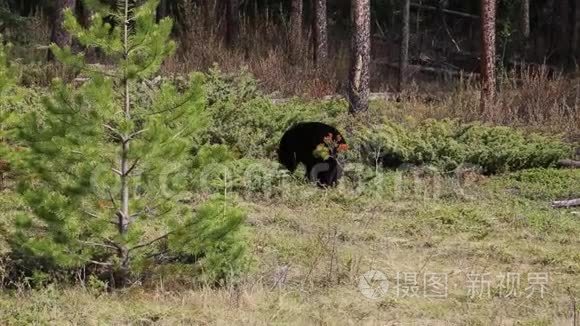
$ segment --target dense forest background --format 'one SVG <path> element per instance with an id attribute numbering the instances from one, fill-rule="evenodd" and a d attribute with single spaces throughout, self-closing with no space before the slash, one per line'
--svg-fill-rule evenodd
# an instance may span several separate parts
<path id="1" fill-rule="evenodd" d="M 174 35 L 179 42 L 178 56 L 165 64 L 164 72 L 177 72 L 208 69 L 216 63 L 225 71 L 237 70 L 245 65 L 262 82 L 262 86 L 269 92 L 279 91 L 287 95 L 307 95 L 318 96 L 341 93 L 348 73 L 351 32 L 351 0 L 326 1 L 256 0 L 163 0 L 157 10 L 158 18 L 169 16 L 175 19 Z M 580 51 L 580 1 L 559 1 L 497 0 L 496 37 L 496 64 L 500 71 L 512 71 L 523 63 L 541 65 L 551 73 L 559 71 L 575 72 Z M 409 79 L 418 83 L 435 81 L 436 88 L 444 87 L 461 72 L 479 73 L 481 46 L 480 1 L 438 0 L 410 0 L 409 31 Z M 24 60 L 33 61 L 47 56 L 46 46 L 51 40 L 57 42 L 62 16 L 58 14 L 63 7 L 74 7 L 78 18 L 86 23 L 90 15 L 80 1 L 72 0 L 41 1 L 37 0 L 0 0 L 0 32 L 11 41 L 22 46 Z M 403 0 L 372 0 L 371 5 L 371 38 L 372 42 L 371 87 L 373 91 L 388 91 L 396 89 L 396 83 L 403 23 Z M 324 45 L 322 59 L 316 60 L 319 43 L 316 14 L 316 6 L 325 6 L 328 45 Z"/>

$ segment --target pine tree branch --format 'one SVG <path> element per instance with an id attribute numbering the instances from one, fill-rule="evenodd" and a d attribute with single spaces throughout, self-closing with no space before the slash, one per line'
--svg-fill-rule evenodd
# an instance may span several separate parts
<path id="1" fill-rule="evenodd" d="M 147 131 L 147 129 L 143 129 L 133 133 L 127 136 L 125 135 L 115 128 L 107 124 L 102 125 L 107 129 L 114 133 L 117 138 L 118 139 L 124 144 L 128 143 L 140 134 Z"/>
<path id="2" fill-rule="evenodd" d="M 107 129 L 108 129 L 112 132 L 117 136 L 119 140 L 123 140 L 123 136 L 125 136 L 119 131 L 113 127 L 107 124 L 102 125 Z"/>
<path id="3" fill-rule="evenodd" d="M 94 218 L 99 218 L 99 216 L 97 214 L 86 211 L 83 211 L 84 213 Z"/>
<path id="4" fill-rule="evenodd" d="M 114 246 L 106 244 L 101 243 L 97 243 L 88 241 L 83 241 L 79 240 L 79 243 L 86 245 L 97 247 L 101 247 L 111 249 L 117 250 L 118 248 Z"/>
<path id="5" fill-rule="evenodd" d="M 134 250 L 148 246 L 154 243 L 164 239 L 168 237 L 171 234 L 175 232 L 173 231 L 171 231 L 161 236 L 146 243 L 140 244 L 128 249 L 128 252 L 130 252 Z"/>
<path id="6" fill-rule="evenodd" d="M 109 188 L 107 191 L 107 192 L 111 201 L 113 204 L 115 209 L 118 210 L 118 206 L 114 198 L 114 197 L 111 192 Z"/>
<path id="7" fill-rule="evenodd" d="M 92 260 L 88 260 L 89 263 L 90 261 L 90 263 L 102 266 L 106 266 L 109 267 L 114 265 L 112 263 L 100 262 Z"/>
<path id="8" fill-rule="evenodd" d="M 193 91 L 192 94 L 189 96 L 188 96 L 182 101 L 171 107 L 157 111 L 148 114 L 148 115 L 152 115 L 164 113 L 166 112 L 175 110 L 183 106 L 192 100 L 196 95 Z"/>
<path id="9" fill-rule="evenodd" d="M 102 69 L 93 69 L 88 65 L 83 66 L 85 67 L 81 67 L 81 70 L 91 73 L 99 74 L 108 77 L 115 78 L 119 78 L 120 76 L 116 74 L 108 72 Z M 98 67 L 103 65 L 92 65 Z"/>
<path id="10" fill-rule="evenodd" d="M 146 243 L 140 244 L 128 249 L 128 252 L 131 252 L 133 250 L 148 246 L 158 241 L 165 239 L 170 235 L 175 233 L 177 231 L 175 230 L 171 231 L 170 231 L 165 234 Z M 182 228 L 186 228 L 194 224 L 197 221 L 194 219 L 192 219 L 187 223 L 183 225 L 182 224 Z M 223 213 L 219 212 L 215 214 L 210 218 L 213 218 Z"/>
<path id="11" fill-rule="evenodd" d="M 125 173 L 125 176 L 128 176 L 136 167 L 140 160 L 139 157 L 138 160 L 137 158 Z"/>
<path id="12" fill-rule="evenodd" d="M 110 239 L 106 238 L 104 238 L 104 241 L 115 248 L 115 249 L 123 251 L 125 249 L 120 245 L 114 241 Z M 117 224 L 116 222 L 115 224 Z"/>
<path id="13" fill-rule="evenodd" d="M 143 129 L 141 130 L 140 130 L 131 134 L 124 139 L 124 141 L 130 141 L 132 140 L 137 136 L 142 133 L 147 131 L 147 129 Z"/>
<path id="14" fill-rule="evenodd" d="M 154 207 L 145 209 L 131 215 L 130 218 L 133 219 L 139 216 L 153 211 L 157 208 L 161 206 L 161 204 L 159 204 Z M 151 217 L 158 218 L 170 212 L 171 212 L 172 209 L 169 209 L 161 213 L 154 215 L 148 217 Z"/>

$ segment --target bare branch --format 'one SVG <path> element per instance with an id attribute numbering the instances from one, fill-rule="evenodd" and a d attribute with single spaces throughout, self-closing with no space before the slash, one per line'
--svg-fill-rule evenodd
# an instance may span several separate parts
<path id="1" fill-rule="evenodd" d="M 94 218 L 98 218 L 99 216 L 97 214 L 89 212 L 90 211 L 84 211 L 82 212 Z"/>
<path id="2" fill-rule="evenodd" d="M 466 18 L 475 19 L 479 19 L 480 17 L 476 15 L 471 14 L 452 10 L 444 9 L 443 8 L 442 12 L 448 14 Z M 438 9 L 437 7 L 425 5 L 415 4 L 417 3 L 411 3 L 411 7 L 419 8 L 427 10 L 437 11 Z"/>
<path id="3" fill-rule="evenodd" d="M 103 266 L 105 266 L 109 267 L 114 265 L 112 263 L 108 263 L 100 262 L 92 260 L 89 260 L 87 261 L 93 264 Z"/>

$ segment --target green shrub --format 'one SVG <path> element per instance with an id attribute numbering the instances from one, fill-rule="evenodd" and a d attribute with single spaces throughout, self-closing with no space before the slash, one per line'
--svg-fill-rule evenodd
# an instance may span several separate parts
<path id="1" fill-rule="evenodd" d="M 364 162 L 373 164 L 383 158 L 398 160 L 405 163 L 434 165 L 445 171 L 451 171 L 465 163 L 479 165 L 485 173 L 497 173 L 539 167 L 551 167 L 560 159 L 567 157 L 571 152 L 571 147 L 555 137 L 551 137 L 535 134 L 526 135 L 522 131 L 507 127 L 496 127 L 479 124 L 463 125 L 456 121 L 446 120 L 434 120 L 430 119 L 413 126 L 390 121 L 357 130 L 354 138 L 359 155 Z"/>
<path id="2" fill-rule="evenodd" d="M 491 127 L 478 124 L 474 124 L 466 127 L 459 140 L 466 147 L 466 162 L 481 165 L 489 173 L 495 173 L 540 167 L 552 167 L 559 159 L 566 158 L 571 152 L 571 147 L 554 137 L 549 137 L 536 134 L 526 135 L 517 129 L 499 126 Z"/>
<path id="3" fill-rule="evenodd" d="M 511 173 L 507 178 L 502 178 L 494 179 L 494 185 L 497 185 L 504 189 L 510 189 L 517 192 L 521 196 L 531 199 L 547 201 L 559 199 L 576 198 L 580 196 L 580 173 L 572 169 L 545 169 L 535 168 Z"/>
<path id="4" fill-rule="evenodd" d="M 305 121 L 320 121 L 335 125 L 339 116 L 346 113 L 346 104 L 336 101 L 320 103 L 304 103 L 296 101 L 280 104 L 273 104 L 271 100 L 258 92 L 255 80 L 245 71 L 238 75 L 227 75 L 214 68 L 210 72 L 207 77 L 206 88 L 208 100 L 208 111 L 210 123 L 200 143 L 221 144 L 227 145 L 238 157 L 267 158 L 273 157 L 279 141 L 284 131 L 295 123 Z"/>
<path id="5" fill-rule="evenodd" d="M 409 138 L 408 130 L 403 125 L 389 121 L 380 124 L 376 124 L 366 127 L 360 126 L 355 130 L 351 148 L 353 148 L 353 152 L 349 158 L 358 158 L 364 163 L 373 166 L 380 163 L 381 159 L 388 155 L 403 161 L 407 159 L 410 155 Z"/>
<path id="6" fill-rule="evenodd" d="M 465 161 L 465 147 L 457 139 L 459 124 L 453 121 L 445 120 L 438 121 L 429 119 L 419 124 L 415 129 L 410 131 L 409 144 L 408 143 L 409 152 L 406 161 L 416 164 L 423 164 L 428 163 L 436 165 L 445 170 L 453 170 Z"/>
<path id="7" fill-rule="evenodd" d="M 237 207 L 230 204 L 228 198 L 217 196 L 198 207 L 195 215 L 184 219 L 176 219 L 172 228 L 175 232 L 170 234 L 168 240 L 168 255 L 174 255 L 188 264 L 195 263 L 195 267 L 199 272 L 191 277 L 198 277 L 201 281 L 215 283 L 229 280 L 244 271 L 248 262 L 245 252 L 246 248 L 243 224 L 246 216 L 245 212 Z"/>
<path id="8" fill-rule="evenodd" d="M 191 189 L 198 192 L 213 193 L 235 192 L 242 195 L 250 195 L 273 196 L 280 195 L 283 184 L 287 178 L 287 171 L 279 168 L 279 164 L 271 160 L 266 159 L 244 158 L 239 159 L 224 145 L 213 144 L 215 145 L 205 145 L 201 147 L 194 160 L 191 178 Z"/>

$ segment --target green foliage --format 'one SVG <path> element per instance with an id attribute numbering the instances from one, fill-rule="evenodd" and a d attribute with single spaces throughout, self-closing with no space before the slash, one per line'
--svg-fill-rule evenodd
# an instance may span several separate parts
<path id="1" fill-rule="evenodd" d="M 4 1 L 0 1 L 0 31 L 4 30 L 8 28 L 12 28 L 19 25 L 23 23 L 24 19 L 21 17 L 11 12 L 7 5 Z"/>
<path id="2" fill-rule="evenodd" d="M 169 253 L 181 256 L 187 256 L 198 262 L 197 267 L 204 273 L 200 273 L 203 281 L 215 282 L 228 279 L 242 272 L 247 263 L 246 257 L 244 255 L 245 250 L 243 230 L 242 226 L 245 219 L 245 213 L 238 208 L 230 205 L 228 199 L 224 197 L 216 197 L 198 208 L 195 215 L 188 218 L 176 220 L 172 229 L 176 231 L 169 236 L 168 247 Z M 233 230 L 240 230 L 237 232 L 230 232 Z"/>
<path id="3" fill-rule="evenodd" d="M 409 140 L 410 150 L 407 160 L 416 164 L 432 163 L 446 170 L 454 169 L 464 161 L 465 149 L 457 140 L 458 124 L 448 121 L 427 120 L 423 122 L 414 130 L 410 134 L 410 142 Z"/>
<path id="4" fill-rule="evenodd" d="M 4 45 L 3 39 L 0 34 L 0 95 L 2 99 L 7 95 L 14 83 L 14 72 L 13 68 L 8 61 L 8 51 L 11 45 Z"/>
<path id="5" fill-rule="evenodd" d="M 5 128 L 6 119 L 8 119 L 9 112 L 13 111 L 12 107 L 22 99 L 22 90 L 16 86 L 17 79 L 20 73 L 20 66 L 10 62 L 8 58 L 12 45 L 9 43 L 5 45 L 1 34 L 0 36 L 0 123 L 0 130 Z M 0 139 L 2 136 L 0 133 Z"/>
<path id="6" fill-rule="evenodd" d="M 570 153 L 571 147 L 555 137 L 549 137 L 536 134 L 525 134 L 519 130 L 507 127 L 495 127 L 478 124 L 463 125 L 456 121 L 444 120 L 426 120 L 415 126 L 397 123 L 390 121 L 357 131 L 354 141 L 363 160 L 368 163 L 378 162 L 382 158 L 394 158 L 403 162 L 415 164 L 433 164 L 446 171 L 452 170 L 466 163 L 478 165 L 487 173 L 495 173 L 539 167 L 551 167 L 560 159 L 567 157 Z"/>
<path id="7" fill-rule="evenodd" d="M 494 185 L 504 188 L 510 189 L 510 192 L 516 192 L 521 196 L 530 199 L 542 200 L 546 201 L 559 199 L 576 198 L 580 196 L 580 174 L 576 171 L 568 169 L 541 169 L 538 168 L 520 171 L 509 174 L 507 178 L 498 179 L 494 180 Z"/>
<path id="8" fill-rule="evenodd" d="M 271 100 L 261 95 L 257 90 L 256 81 L 245 71 L 238 75 L 225 75 L 215 68 L 208 73 L 206 88 L 208 99 L 208 111 L 211 121 L 206 134 L 203 138 L 202 143 L 223 144 L 228 145 L 234 153 L 242 157 L 260 158 L 273 156 L 283 132 L 294 123 L 305 121 L 320 121 L 335 125 L 339 116 L 346 113 L 346 104 L 339 102 L 326 102 L 322 104 L 304 103 L 296 101 L 280 104 L 273 104 Z"/>
<path id="9" fill-rule="evenodd" d="M 65 26 L 82 46 L 102 49 L 112 64 L 104 68 L 93 67 L 85 62 L 83 53 L 73 54 L 70 49 L 51 46 L 52 51 L 61 62 L 87 76 L 87 81 L 80 86 L 68 85 L 56 78 L 48 96 L 43 99 L 45 113 L 33 112 L 19 115 L 17 130 L 10 136 L 25 151 L 11 151 L 10 162 L 20 174 L 18 191 L 31 210 L 15 217 L 14 230 L 8 234 L 14 255 L 24 258 L 34 268 L 40 264 L 44 269 L 75 268 L 93 265 L 106 267 L 124 282 L 128 275 L 153 262 L 155 248 L 160 249 L 168 243 L 174 253 L 187 253 L 203 259 L 190 262 L 202 265 L 200 271 L 209 279 L 223 276 L 225 268 L 236 270 L 243 253 L 243 242 L 239 232 L 244 215 L 224 200 L 220 202 L 229 207 L 216 216 L 213 201 L 202 207 L 195 213 L 181 198 L 188 194 L 187 176 L 194 136 L 204 124 L 204 107 L 203 76 L 192 73 L 184 90 L 167 81 L 143 95 L 141 91 L 144 80 L 157 72 L 163 60 L 174 51 L 175 45 L 169 38 L 172 24 L 170 19 L 163 19 L 157 25 L 155 12 L 159 0 L 149 0 L 132 9 L 128 18 L 117 12 L 117 19 L 132 21 L 130 33 L 126 35 L 117 27 L 113 29 L 100 18 L 110 13 L 97 11 L 90 27 L 86 29 L 78 24 L 70 11 L 66 12 Z M 159 233 L 167 234 L 155 240 Z"/>
<path id="10" fill-rule="evenodd" d="M 391 121 L 386 121 L 379 124 L 374 124 L 367 127 L 359 126 L 356 130 L 353 139 L 355 152 L 359 153 L 359 157 L 362 162 L 372 166 L 376 164 L 380 158 L 388 154 L 398 158 L 405 158 L 409 156 L 408 148 L 409 137 L 407 133 L 407 129 L 402 125 Z"/>
<path id="11" fill-rule="evenodd" d="M 244 195 L 250 195 L 273 196 L 280 195 L 284 181 L 287 176 L 287 171 L 279 169 L 279 164 L 267 159 L 239 158 L 224 145 L 214 145 L 203 145 L 194 159 L 191 178 L 191 189 L 195 191 L 207 193 L 224 192 L 233 192 Z"/>
<path id="12" fill-rule="evenodd" d="M 495 173 L 541 167 L 552 167 L 559 159 L 566 158 L 571 152 L 570 146 L 557 139 L 557 137 L 551 137 L 534 134 L 525 135 L 523 132 L 509 127 L 492 127 L 475 124 L 466 128 L 458 140 L 466 146 L 466 160 L 471 163 L 481 165 L 488 173 Z"/>

